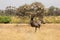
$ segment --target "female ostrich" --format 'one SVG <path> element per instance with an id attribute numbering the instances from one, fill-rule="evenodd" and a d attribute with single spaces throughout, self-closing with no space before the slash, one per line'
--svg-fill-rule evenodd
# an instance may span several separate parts
<path id="1" fill-rule="evenodd" d="M 38 22 L 33 20 L 35 16 L 36 15 L 32 15 L 31 17 L 30 24 L 32 27 L 35 27 L 35 33 L 38 27 L 39 29 L 41 25 L 41 22 Z"/>

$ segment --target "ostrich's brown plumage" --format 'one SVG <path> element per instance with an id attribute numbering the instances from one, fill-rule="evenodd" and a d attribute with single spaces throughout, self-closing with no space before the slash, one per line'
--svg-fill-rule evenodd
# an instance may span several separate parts
<path id="1" fill-rule="evenodd" d="M 38 27 L 39 28 L 40 28 L 41 22 L 35 21 L 33 20 L 35 16 L 36 15 L 32 15 L 31 17 L 30 24 L 32 27 L 35 27 L 35 33 Z"/>

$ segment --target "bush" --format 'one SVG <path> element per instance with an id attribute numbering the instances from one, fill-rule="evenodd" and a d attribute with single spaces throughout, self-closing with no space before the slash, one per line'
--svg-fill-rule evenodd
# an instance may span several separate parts
<path id="1" fill-rule="evenodd" d="M 9 16 L 0 16 L 0 23 L 10 23 L 11 20 Z"/>

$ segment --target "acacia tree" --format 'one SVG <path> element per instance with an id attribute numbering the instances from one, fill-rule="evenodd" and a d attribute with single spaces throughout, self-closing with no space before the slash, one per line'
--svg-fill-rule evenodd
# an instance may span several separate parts
<path id="1" fill-rule="evenodd" d="M 5 14 L 8 15 L 12 16 L 16 15 L 16 11 L 15 7 L 11 6 L 7 6 L 5 10 Z"/>
<path id="2" fill-rule="evenodd" d="M 43 4 L 38 2 L 35 2 L 31 4 L 31 7 L 34 13 L 39 19 L 43 24 L 43 20 L 44 12 L 44 5 Z"/>
<path id="3" fill-rule="evenodd" d="M 44 5 L 43 4 L 38 2 L 35 2 L 30 5 L 24 4 L 26 5 L 21 6 L 18 8 L 17 9 L 17 15 L 19 16 L 26 17 L 24 16 L 30 17 L 32 14 L 39 18 L 39 20 L 43 22 L 44 9 Z"/>
<path id="4" fill-rule="evenodd" d="M 17 9 L 17 15 L 20 16 L 24 16 L 22 17 L 29 16 L 28 11 L 30 10 L 29 5 L 25 4 L 26 5 L 21 6 L 18 8 Z"/>

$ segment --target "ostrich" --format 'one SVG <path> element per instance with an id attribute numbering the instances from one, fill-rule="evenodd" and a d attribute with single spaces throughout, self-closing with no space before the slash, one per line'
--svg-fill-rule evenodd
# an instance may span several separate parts
<path id="1" fill-rule="evenodd" d="M 38 27 L 39 29 L 41 25 L 41 21 L 35 21 L 33 20 L 35 16 L 36 15 L 32 15 L 31 17 L 30 24 L 32 27 L 35 27 L 35 33 Z"/>

